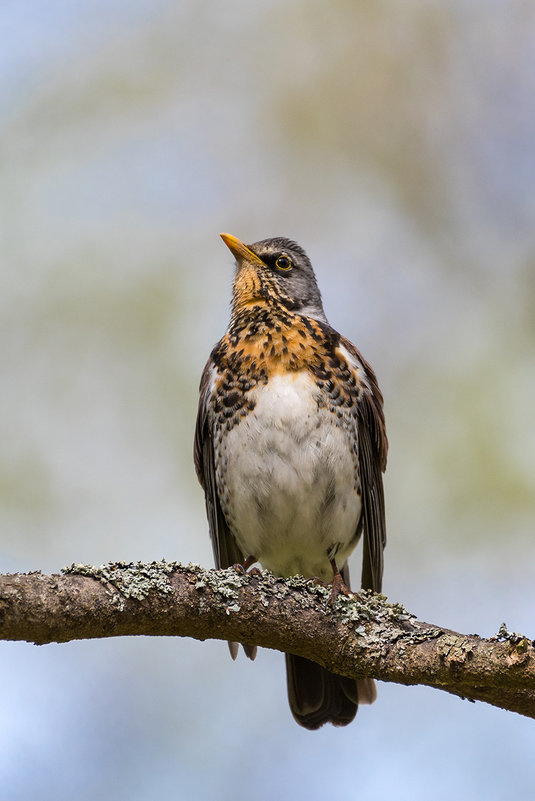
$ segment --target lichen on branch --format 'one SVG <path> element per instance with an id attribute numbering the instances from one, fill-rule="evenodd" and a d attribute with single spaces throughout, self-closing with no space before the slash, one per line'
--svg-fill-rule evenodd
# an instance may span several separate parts
<path id="1" fill-rule="evenodd" d="M 472 700 L 479 700 L 535 718 L 535 646 L 528 637 L 507 631 L 503 623 L 496 635 L 486 640 L 475 635 L 465 635 L 420 621 L 400 604 L 389 602 L 384 596 L 364 591 L 351 597 L 340 595 L 332 606 L 328 605 L 329 589 L 316 582 L 297 576 L 285 580 L 266 572 L 259 575 L 242 574 L 234 569 L 214 570 L 162 560 L 149 563 L 116 562 L 100 566 L 74 564 L 51 576 L 39 572 L 0 575 L 0 639 L 44 643 L 128 635 L 187 636 L 201 640 L 212 638 L 235 641 L 290 652 L 315 661 L 333 671 L 353 678 L 368 677 L 408 685 L 423 684 Z"/>

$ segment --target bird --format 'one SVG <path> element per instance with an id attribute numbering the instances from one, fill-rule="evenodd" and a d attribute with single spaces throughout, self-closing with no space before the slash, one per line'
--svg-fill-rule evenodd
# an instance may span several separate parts
<path id="1" fill-rule="evenodd" d="M 340 591 L 349 592 L 350 583 L 347 559 L 363 535 L 362 588 L 381 593 L 386 532 L 383 481 L 388 445 L 381 392 L 372 368 L 350 341 L 338 333 L 328 322 L 312 264 L 303 248 L 287 237 L 272 237 L 247 245 L 231 234 L 220 235 L 235 259 L 230 321 L 226 332 L 213 349 L 201 377 L 194 445 L 194 463 L 203 490 L 216 567 L 246 570 L 257 562 L 280 577 L 300 575 L 333 585 L 331 600 Z M 350 680 L 298 655 L 286 654 L 287 687 L 290 709 L 298 724 L 313 731 L 326 723 L 344 727 L 354 719 L 359 703 L 373 703 L 377 695 L 373 678 Z M 254 660 L 257 647 L 244 644 L 245 654 Z M 237 658 L 238 643 L 229 643 L 232 657 Z"/>

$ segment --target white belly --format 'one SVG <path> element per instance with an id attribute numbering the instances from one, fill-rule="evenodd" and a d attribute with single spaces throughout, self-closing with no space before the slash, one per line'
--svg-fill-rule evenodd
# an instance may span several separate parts
<path id="1" fill-rule="evenodd" d="M 329 554 L 336 555 L 337 563 L 342 566 L 356 543 L 355 537 L 362 507 L 357 492 L 356 456 L 351 446 L 350 433 L 330 411 L 318 408 L 315 395 L 318 391 L 311 377 L 305 372 L 275 376 L 254 391 L 255 409 L 249 413 L 220 440 L 215 453 L 218 489 L 224 514 L 245 556 L 254 555 L 267 568 L 280 575 L 299 574 L 331 579 Z"/>

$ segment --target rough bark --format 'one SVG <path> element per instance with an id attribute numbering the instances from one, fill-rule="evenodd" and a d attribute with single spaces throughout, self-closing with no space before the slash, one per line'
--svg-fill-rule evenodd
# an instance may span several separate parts
<path id="1" fill-rule="evenodd" d="M 243 576 L 234 569 L 216 571 L 166 562 L 145 563 L 115 563 L 100 567 L 73 565 L 59 574 L 45 575 L 38 572 L 0 576 L 0 639 L 22 640 L 38 644 L 127 635 L 188 636 L 201 640 L 212 638 L 236 641 L 286 651 L 314 660 L 333 671 L 351 677 L 369 676 L 406 685 L 424 684 L 474 701 L 479 700 L 535 719 L 535 646 L 529 638 L 508 632 L 503 624 L 498 634 L 489 639 L 458 633 L 419 621 L 399 604 L 388 603 L 384 596 L 364 592 L 358 597 L 339 596 L 332 608 L 327 605 L 328 589 L 302 578 L 280 579 L 268 574 Z"/>

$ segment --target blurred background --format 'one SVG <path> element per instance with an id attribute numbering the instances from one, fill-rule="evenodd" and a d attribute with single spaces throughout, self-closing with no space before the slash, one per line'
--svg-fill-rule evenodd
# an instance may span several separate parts
<path id="1" fill-rule="evenodd" d="M 0 553 L 2 571 L 57 570 L 69 563 L 163 558 L 213 564 L 201 491 L 196 482 L 191 455 L 198 382 L 205 360 L 227 324 L 233 259 L 217 235 L 226 230 L 249 242 L 273 235 L 289 235 L 305 247 L 315 265 L 328 317 L 372 362 L 383 388 L 390 442 L 386 487 L 389 539 L 384 591 L 426 621 L 490 637 L 504 620 L 510 629 L 535 637 L 534 520 L 535 510 L 535 8 L 523 2 L 344 1 L 86 0 L 5 0 L 0 7 L 0 286 L 0 441 Z M 234 799 L 310 798 L 423 799 L 528 797 L 533 793 L 534 721 L 430 690 L 381 684 L 376 706 L 362 709 L 354 726 L 311 733 L 296 727 L 287 708 L 283 657 L 274 651 L 232 664 L 224 642 L 133 638 L 42 647 L 1 643 L 0 797 L 9 801 L 111 798 L 132 801 L 161 798 Z"/>

